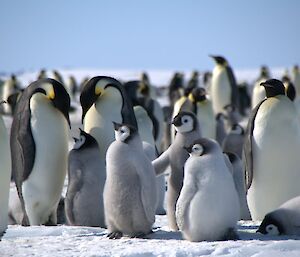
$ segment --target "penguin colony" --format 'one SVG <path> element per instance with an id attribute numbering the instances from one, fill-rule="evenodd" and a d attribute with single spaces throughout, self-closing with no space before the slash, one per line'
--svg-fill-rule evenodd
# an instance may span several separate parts
<path id="1" fill-rule="evenodd" d="M 194 71 L 189 82 L 185 86 L 183 74 L 176 72 L 168 87 L 169 106 L 162 108 L 156 99 L 161 92 L 153 87 L 147 74 L 143 73 L 140 80 L 123 82 L 111 77 L 99 76 L 84 80 L 80 85 L 72 75 L 65 82 L 59 71 L 53 71 L 52 78 L 48 78 L 46 71 L 42 69 L 36 80 L 23 90 L 14 74 L 5 82 L 1 82 L 0 117 L 0 239 L 5 232 L 8 224 L 37 225 L 55 225 L 60 223 L 76 226 L 93 226 L 107 228 L 109 239 L 118 239 L 124 236 L 144 238 L 151 234 L 156 215 L 167 215 L 170 230 L 180 230 L 185 240 L 193 241 L 238 240 L 236 228 L 238 220 L 263 220 L 257 232 L 269 235 L 300 235 L 300 186 L 300 161 L 297 155 L 300 151 L 299 87 L 300 75 L 298 66 L 293 67 L 291 77 L 284 76 L 282 80 L 272 79 L 266 66 L 261 66 L 261 73 L 254 85 L 251 98 L 245 85 L 238 85 L 228 61 L 223 56 L 210 56 L 216 62 L 213 71 L 204 73 L 202 82 L 200 73 Z M 71 133 L 76 135 L 73 149 L 69 150 L 69 139 L 72 126 L 69 115 L 72 110 L 71 102 L 76 101 L 80 91 L 81 119 L 80 129 Z M 7 130 L 3 121 L 3 116 L 13 115 L 11 131 Z M 66 195 L 62 196 L 63 186 L 67 176 L 68 184 Z M 10 181 L 14 182 L 16 187 L 9 196 Z M 168 178 L 165 185 L 166 173 Z"/>

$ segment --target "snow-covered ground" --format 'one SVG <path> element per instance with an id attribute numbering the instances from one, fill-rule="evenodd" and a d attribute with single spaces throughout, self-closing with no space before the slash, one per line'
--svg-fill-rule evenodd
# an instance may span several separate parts
<path id="1" fill-rule="evenodd" d="M 168 229 L 166 216 L 156 216 L 156 221 L 154 225 L 153 234 L 149 235 L 148 239 L 136 239 L 124 238 L 117 240 L 110 240 L 106 237 L 107 233 L 106 229 L 83 227 L 75 227 L 63 225 L 52 227 L 39 226 L 27 227 L 16 226 L 16 225 L 9 226 L 0 244 L 0 257 L 13 256 L 46 256 L 53 257 L 58 256 L 62 257 L 67 256 L 179 256 L 254 256 L 258 257 L 265 256 L 300 256 L 300 237 L 280 236 L 268 237 L 255 233 L 260 222 L 240 222 L 238 225 L 238 233 L 241 240 L 233 241 L 207 242 L 192 243 L 182 239 L 180 232 L 173 232 Z M 138 79 L 141 72 L 129 71 L 74 70 L 66 70 L 61 72 L 65 78 L 69 75 L 74 75 L 79 81 L 86 76 L 105 75 L 113 76 L 123 80 L 134 79 Z M 156 85 L 167 85 L 174 71 L 149 71 L 150 80 Z M 258 73 L 258 69 L 256 70 L 235 71 L 239 81 L 246 81 L 250 82 L 254 81 Z M 80 126 L 80 106 L 76 103 L 77 111 L 70 116 L 73 127 L 72 134 L 76 134 L 75 127 Z M 22 74 L 19 78 L 24 86 L 35 79 L 37 72 Z M 270 70 L 277 78 L 282 75 L 284 69 Z M 11 118 L 5 116 L 5 124 L 10 128 Z M 72 147 L 72 142 L 70 136 L 70 147 Z"/>

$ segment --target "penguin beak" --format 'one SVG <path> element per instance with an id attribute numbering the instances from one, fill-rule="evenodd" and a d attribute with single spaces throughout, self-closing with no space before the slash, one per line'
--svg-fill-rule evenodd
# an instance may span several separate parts
<path id="1" fill-rule="evenodd" d="M 173 119 L 172 124 L 177 127 L 178 127 L 182 125 L 181 118 L 182 117 L 177 116 Z"/>
<path id="2" fill-rule="evenodd" d="M 4 100 L 2 100 L 1 102 L 0 100 L 0 105 L 5 104 L 8 102 Z"/>
<path id="3" fill-rule="evenodd" d="M 115 132 L 116 131 L 122 126 L 123 125 L 116 122 L 113 122 Z"/>
<path id="4" fill-rule="evenodd" d="M 86 114 L 91 107 L 96 101 L 101 94 L 103 93 L 96 85 L 98 81 L 94 78 L 93 78 L 87 82 L 81 93 L 80 97 L 80 101 L 82 108 L 82 124 Z"/>
<path id="5" fill-rule="evenodd" d="M 52 102 L 55 107 L 63 114 L 66 119 L 68 123 L 70 128 L 71 128 L 71 125 L 69 116 L 70 104 L 70 98 L 64 87 L 62 85 L 60 86 L 53 84 L 53 90 L 51 90 L 48 94 L 49 100 L 50 98 Z"/>

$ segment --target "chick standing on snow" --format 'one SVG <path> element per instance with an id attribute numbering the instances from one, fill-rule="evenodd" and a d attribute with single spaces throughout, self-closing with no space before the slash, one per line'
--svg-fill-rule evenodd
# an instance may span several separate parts
<path id="1" fill-rule="evenodd" d="M 173 120 L 173 124 L 176 128 L 177 133 L 175 137 L 174 141 L 171 145 L 162 155 L 152 162 L 154 168 L 157 175 L 162 174 L 170 165 L 171 171 L 168 183 L 167 198 L 167 211 L 169 226 L 172 230 L 178 230 L 175 214 L 176 203 L 180 193 L 182 187 L 184 172 L 184 165 L 189 156 L 184 148 L 190 145 L 193 141 L 201 136 L 201 131 L 196 117 L 193 113 L 187 112 L 180 112 Z"/>
<path id="2" fill-rule="evenodd" d="M 67 220 L 69 225 L 86 226 L 94 226 L 105 227 L 103 200 L 103 190 L 106 177 L 106 170 L 100 168 L 104 166 L 104 160 L 101 159 L 99 147 L 95 138 L 80 129 L 80 139 L 76 140 L 74 147 L 69 153 L 68 166 L 68 187 L 65 200 L 65 211 Z"/>
<path id="3" fill-rule="evenodd" d="M 104 189 L 104 200 L 105 218 L 109 233 L 109 239 L 118 239 L 124 234 L 134 237 L 141 237 L 151 232 L 151 228 L 155 220 L 156 200 L 156 184 L 154 171 L 150 161 L 144 153 L 141 139 L 136 129 L 129 125 L 114 123 L 115 127 L 115 134 L 116 140 L 108 148 L 106 157 L 107 169 L 107 177 Z"/>
<path id="4" fill-rule="evenodd" d="M 240 216 L 239 201 L 232 176 L 226 165 L 221 149 L 217 142 L 210 139 L 201 138 L 197 140 L 190 146 L 187 149 L 191 156 L 186 162 L 184 167 L 185 173 L 183 185 L 176 207 L 176 216 L 179 227 L 186 239 L 190 241 L 208 241 L 232 239 L 237 239 L 237 235 L 235 231 L 236 224 Z"/>

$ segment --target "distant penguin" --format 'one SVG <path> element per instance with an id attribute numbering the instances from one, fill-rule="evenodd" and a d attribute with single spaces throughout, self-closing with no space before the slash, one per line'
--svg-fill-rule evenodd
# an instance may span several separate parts
<path id="1" fill-rule="evenodd" d="M 57 70 L 53 70 L 53 79 L 54 79 L 59 82 L 65 87 L 64 80 L 62 76 Z"/>
<path id="2" fill-rule="evenodd" d="M 296 98 L 296 90 L 294 85 L 291 81 L 291 79 L 287 76 L 283 76 L 282 79 L 282 81 L 285 87 L 285 91 L 288 98 L 292 101 L 294 101 Z"/>
<path id="3" fill-rule="evenodd" d="M 231 152 L 236 154 L 240 158 L 242 158 L 242 154 L 244 141 L 245 134 L 244 130 L 242 126 L 238 124 L 234 124 L 231 129 L 231 130 L 224 139 L 222 146 L 224 152 Z"/>
<path id="4" fill-rule="evenodd" d="M 201 241 L 231 240 L 239 238 L 235 232 L 236 226 L 240 216 L 240 207 L 237 193 L 232 176 L 226 165 L 221 148 L 218 143 L 210 139 L 201 138 L 195 141 L 187 148 L 190 155 L 185 164 L 184 169 L 185 174 L 182 189 L 176 207 L 176 216 L 178 225 L 184 236 L 187 240 L 196 242 Z"/>
<path id="5" fill-rule="evenodd" d="M 260 74 L 255 83 L 252 91 L 251 104 L 252 109 L 254 109 L 261 101 L 265 99 L 266 96 L 264 88 L 259 85 L 263 82 L 264 82 L 270 78 L 270 74 L 269 70 L 267 66 L 262 66 L 260 70 Z"/>
<path id="6" fill-rule="evenodd" d="M 0 170 L 0 240 L 5 231 L 7 227 L 8 221 L 8 208 L 9 194 L 11 174 L 11 159 L 8 133 L 3 120 L 2 116 L 0 114 L 0 161 L 1 165 Z M 0 101 L 0 105 L 2 104 Z"/>
<path id="7" fill-rule="evenodd" d="M 7 80 L 5 82 L 2 89 L 2 95 L 0 100 L 1 102 L 1 99 L 7 102 L 9 97 L 20 90 L 20 85 L 15 75 L 13 73 L 10 78 Z M 1 106 L 4 114 L 12 115 L 12 110 L 10 105 L 8 104 L 6 104 Z"/>
<path id="8" fill-rule="evenodd" d="M 260 84 L 265 88 L 267 98 L 258 105 L 253 111 L 249 119 L 244 147 L 245 161 L 248 191 L 247 196 L 252 218 L 255 220 L 262 220 L 267 213 L 277 208 L 286 201 L 300 194 L 300 188 L 298 182 L 300 179 L 300 172 L 299 167 L 300 163 L 298 154 L 300 151 L 300 123 L 298 117 L 298 113 L 294 104 L 285 94 L 285 88 L 281 81 L 275 79 L 271 79 Z"/>
<path id="9" fill-rule="evenodd" d="M 223 144 L 223 142 L 227 134 L 225 127 L 225 122 L 226 118 L 224 114 L 222 113 L 218 113 L 216 116 L 216 140 L 219 144 L 221 147 Z"/>
<path id="10" fill-rule="evenodd" d="M 106 157 L 107 169 L 107 177 L 104 190 L 104 198 L 105 218 L 109 234 L 107 235 L 111 239 L 118 239 L 124 234 L 133 237 L 143 237 L 150 233 L 155 220 L 156 198 L 155 181 L 155 173 L 150 161 L 143 151 L 143 145 L 136 128 L 129 125 L 114 123 L 116 134 L 116 140 L 108 148 Z"/>
<path id="11" fill-rule="evenodd" d="M 250 108 L 251 108 L 251 98 L 248 91 L 249 86 L 247 82 L 243 82 L 238 85 L 239 103 L 239 113 L 244 117 L 248 117 L 248 113 Z"/>
<path id="12" fill-rule="evenodd" d="M 193 89 L 189 96 L 190 101 L 194 104 L 194 110 L 198 120 L 201 126 L 202 136 L 206 138 L 216 139 L 216 122 L 213 110 L 211 101 L 207 97 L 206 92 L 204 88 L 198 88 L 200 87 Z"/>
<path id="13" fill-rule="evenodd" d="M 70 77 L 69 75 L 67 82 L 65 86 L 67 91 L 70 96 L 71 99 L 74 100 L 76 91 L 77 91 L 77 85 L 75 77 L 72 74 Z"/>
<path id="14" fill-rule="evenodd" d="M 135 118 L 131 101 L 127 96 L 123 86 L 118 80 L 110 77 L 98 76 L 99 77 L 94 77 L 87 82 L 80 96 L 80 101 L 82 108 L 82 120 L 84 131 L 92 135 L 96 139 L 98 144 L 100 147 L 100 153 L 101 159 L 105 160 L 106 152 L 109 146 L 114 140 L 114 131 L 113 122 L 124 123 L 128 124 L 137 128 L 137 123 Z"/>
<path id="15" fill-rule="evenodd" d="M 144 142 L 146 142 L 151 145 L 154 151 L 154 156 L 151 152 L 151 154 L 145 154 L 149 157 L 150 161 L 152 161 L 157 158 L 157 147 L 156 147 L 152 131 L 153 131 L 153 125 L 152 121 L 143 107 L 139 106 L 135 106 L 134 111 L 137 121 L 139 134 L 144 144 Z M 156 214 L 160 215 L 164 215 L 166 213 L 164 209 L 165 187 L 165 177 L 163 176 L 159 176 L 156 178 L 157 198 L 157 203 Z M 145 151 L 145 146 L 144 149 Z"/>
<path id="16" fill-rule="evenodd" d="M 300 72 L 299 67 L 298 65 L 294 65 L 292 69 L 291 76 L 292 83 L 294 84 L 296 90 L 296 94 L 299 99 L 300 93 Z"/>
<path id="17" fill-rule="evenodd" d="M 52 79 L 42 79 L 30 84 L 24 91 L 17 105 L 13 119 L 10 139 L 12 162 L 12 169 L 13 175 L 21 202 L 24 217 L 22 224 L 27 225 L 56 224 L 56 209 L 61 196 L 62 191 L 67 168 L 69 122 L 69 117 L 70 99 L 64 87 L 58 82 Z"/>
<path id="18" fill-rule="evenodd" d="M 223 107 L 230 104 L 233 106 L 238 107 L 238 101 L 239 103 L 238 94 L 238 90 L 236 80 L 233 72 L 227 61 L 224 57 L 220 56 L 210 56 L 215 60 L 216 64 L 212 74 L 211 91 L 211 98 L 215 115 L 223 111 Z"/>
<path id="19" fill-rule="evenodd" d="M 195 71 L 192 72 L 191 77 L 187 84 L 187 88 L 189 88 L 191 92 L 194 89 L 198 88 L 199 84 L 199 72 L 195 70 Z"/>
<path id="20" fill-rule="evenodd" d="M 227 133 L 231 130 L 232 126 L 239 123 L 241 120 L 241 116 L 239 113 L 238 109 L 234 106 L 230 104 L 223 107 L 223 112 L 225 116 L 224 125 L 225 123 L 225 128 Z"/>
<path id="21" fill-rule="evenodd" d="M 204 71 L 203 78 L 203 82 L 204 88 L 205 88 L 207 93 L 210 99 L 211 97 L 211 87 L 212 73 L 210 71 L 206 71 L 205 73 Z"/>
<path id="22" fill-rule="evenodd" d="M 264 218 L 257 231 L 263 234 L 274 236 L 277 235 L 285 235 L 300 236 L 300 196 L 290 199 L 275 210 L 267 214 Z"/>
<path id="23" fill-rule="evenodd" d="M 172 78 L 169 85 L 169 89 L 168 93 L 169 103 L 172 108 L 177 100 L 181 99 L 180 98 L 183 94 L 184 89 L 183 74 L 176 72 Z"/>
<path id="24" fill-rule="evenodd" d="M 237 192 L 239 197 L 240 207 L 240 219 L 243 220 L 251 220 L 251 216 L 247 201 L 246 192 L 245 172 L 244 169 L 242 161 L 239 157 L 239 156 L 234 153 L 229 152 L 225 152 L 225 154 L 228 158 L 231 164 L 231 168 L 234 181 Z"/>
<path id="25" fill-rule="evenodd" d="M 45 69 L 41 69 L 37 77 L 38 80 L 41 79 L 47 78 L 46 71 Z"/>
<path id="26" fill-rule="evenodd" d="M 189 112 L 180 112 L 173 120 L 173 124 L 176 128 L 177 133 L 173 142 L 168 149 L 164 152 L 155 160 L 152 163 L 155 169 L 156 175 L 159 175 L 166 171 L 166 170 L 170 165 L 171 172 L 169 177 L 167 193 L 167 211 L 169 227 L 173 230 L 178 230 L 175 214 L 176 203 L 180 193 L 182 186 L 184 174 L 184 164 L 188 157 L 188 154 L 184 148 L 189 146 L 194 140 L 201 137 L 201 129 L 198 123 L 197 117 L 193 113 Z"/>
<path id="27" fill-rule="evenodd" d="M 100 170 L 104 165 L 105 160 L 101 160 L 98 143 L 92 136 L 81 130 L 80 131 L 80 138 L 76 140 L 76 142 L 69 154 L 68 177 L 68 187 L 65 200 L 65 211 L 68 225 L 106 227 L 105 224 L 103 200 L 103 191 L 106 178 L 106 173 L 105 169 Z"/>

